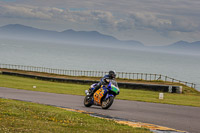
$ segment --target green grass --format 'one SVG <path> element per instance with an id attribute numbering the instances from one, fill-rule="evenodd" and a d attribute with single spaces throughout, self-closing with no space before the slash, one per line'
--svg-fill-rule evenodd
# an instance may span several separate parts
<path id="1" fill-rule="evenodd" d="M 183 84 L 175 82 L 171 83 L 173 82 L 168 82 L 167 80 L 167 82 L 160 80 L 153 80 L 149 81 L 138 79 L 130 79 L 120 78 L 116 78 L 117 82 L 134 83 L 150 84 L 154 84 L 169 85 L 178 86 L 182 86 L 182 90 L 184 94 L 193 93 L 198 93 L 198 91 L 193 88 L 187 86 Z M 25 71 L 21 70 L 5 69 L 1 69 L 0 67 L 0 71 L 13 72 L 23 74 L 34 75 L 46 77 L 62 78 L 71 79 L 88 80 L 99 81 L 100 77 L 96 77 L 82 76 L 74 76 L 64 75 L 54 74 L 42 72 Z"/>
<path id="2" fill-rule="evenodd" d="M 102 119 L 89 116 L 90 115 L 68 111 L 54 107 L 50 106 L 37 104 L 33 103 L 19 101 L 3 99 L 0 98 L 0 132 L 3 133 L 8 133 L 6 132 L 13 133 L 19 132 L 38 133 L 48 133 L 52 132 L 57 133 L 65 132 L 73 133 L 71 132 L 81 133 L 85 132 L 89 133 L 96 132 L 117 132 L 122 133 L 126 132 L 143 133 L 149 133 L 151 132 L 147 129 L 141 128 L 135 128 L 127 126 L 128 125 L 119 124 L 111 120 Z"/>
<path id="3" fill-rule="evenodd" d="M 68 83 L 62 83 L 46 81 L 39 80 L 27 78 L 20 77 L 14 76 L 0 75 L 0 86 L 2 87 L 6 87 L 20 89 L 30 90 L 37 91 L 45 92 L 56 93 L 67 94 L 80 95 L 84 95 L 84 90 L 88 89 L 89 87 L 89 85 L 72 84 Z M 33 88 L 33 86 L 36 86 L 36 88 Z"/>
<path id="4" fill-rule="evenodd" d="M 168 93 L 164 93 L 164 99 L 162 100 L 159 99 L 159 94 L 160 92 L 149 91 L 139 90 L 135 90 L 121 89 L 121 92 L 119 96 L 118 97 L 119 99 L 128 100 L 140 101 L 147 102 L 161 103 L 168 104 L 182 105 L 189 106 L 193 106 L 200 107 L 200 95 L 198 94 L 184 94 Z"/>
<path id="5" fill-rule="evenodd" d="M 0 75 L 0 87 L 7 87 L 12 88 L 29 90 L 46 92 L 55 93 L 67 94 L 80 95 L 85 95 L 83 91 L 87 89 L 91 86 L 89 85 L 74 84 L 66 83 L 62 83 L 46 81 L 39 80 L 14 76 Z M 200 107 L 200 93 L 195 92 L 186 94 L 165 93 L 164 94 L 164 99 L 162 100 L 158 99 L 159 94 L 160 92 L 151 91 L 143 90 L 136 90 L 126 89 L 120 88 L 120 94 L 116 97 L 117 99 L 130 100 L 159 103 L 172 104 L 180 105 L 193 106 Z M 37 86 L 34 89 L 33 86 Z"/>

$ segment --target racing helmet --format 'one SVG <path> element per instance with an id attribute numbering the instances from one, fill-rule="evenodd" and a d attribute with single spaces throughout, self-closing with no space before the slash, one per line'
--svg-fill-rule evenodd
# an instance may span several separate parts
<path id="1" fill-rule="evenodd" d="M 109 76 L 109 78 L 114 79 L 116 76 L 116 72 L 112 70 L 108 72 L 110 73 L 108 74 Z"/>

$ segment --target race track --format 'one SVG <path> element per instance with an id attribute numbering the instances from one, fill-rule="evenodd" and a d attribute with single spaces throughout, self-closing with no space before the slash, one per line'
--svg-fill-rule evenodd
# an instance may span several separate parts
<path id="1" fill-rule="evenodd" d="M 45 104 L 56 106 L 60 106 L 75 109 L 107 115 L 112 117 L 116 117 L 130 120 L 134 120 L 142 122 L 149 123 L 172 128 L 179 130 L 187 131 L 191 133 L 200 133 L 200 108 L 198 107 L 181 106 L 164 104 L 150 103 L 133 101 L 121 100 L 115 100 L 112 106 L 108 110 L 104 110 L 98 106 L 94 106 L 87 108 L 83 105 L 83 101 L 84 97 L 82 96 L 69 95 L 63 94 L 59 94 L 40 92 L 23 90 L 15 89 L 0 87 L 0 97 L 3 98 L 15 99 L 19 100 L 28 101 L 36 103 Z"/>

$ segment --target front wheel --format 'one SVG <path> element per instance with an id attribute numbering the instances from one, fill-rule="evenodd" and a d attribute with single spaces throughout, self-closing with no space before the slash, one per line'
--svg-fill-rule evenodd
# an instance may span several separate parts
<path id="1" fill-rule="evenodd" d="M 90 107 L 92 104 L 92 98 L 87 95 L 86 97 L 85 95 L 84 102 L 85 107 Z"/>
<path id="2" fill-rule="evenodd" d="M 103 109 L 108 109 L 112 104 L 114 100 L 114 98 L 115 97 L 111 96 L 109 97 L 105 100 L 102 101 L 102 106 L 101 104 L 102 108 Z"/>

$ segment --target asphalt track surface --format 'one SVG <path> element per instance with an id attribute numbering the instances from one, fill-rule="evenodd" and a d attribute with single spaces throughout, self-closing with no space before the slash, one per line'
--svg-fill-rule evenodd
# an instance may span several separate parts
<path id="1" fill-rule="evenodd" d="M 71 95 L 61 94 L 48 93 L 44 92 L 29 91 L 25 90 L 15 89 L 0 87 L 0 97 L 3 98 L 14 99 L 33 102 L 35 103 L 46 104 L 56 106 L 60 106 L 74 109 L 83 110 L 100 114 L 107 115 L 113 117 L 124 118 L 122 119 L 132 120 L 159 125 L 185 131 L 192 133 L 200 133 L 200 107 L 195 107 L 183 106 L 163 104 L 153 103 L 142 102 L 123 100 L 115 100 L 112 106 L 108 110 L 104 110 L 99 106 L 92 106 L 88 108 L 83 105 L 83 101 L 84 97 L 82 96 Z"/>

